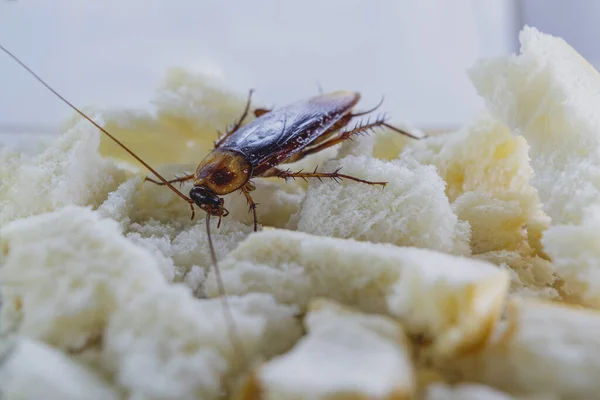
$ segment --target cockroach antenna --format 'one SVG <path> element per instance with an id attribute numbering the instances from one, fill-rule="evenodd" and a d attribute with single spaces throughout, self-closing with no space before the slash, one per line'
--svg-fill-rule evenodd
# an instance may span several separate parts
<path id="1" fill-rule="evenodd" d="M 13 59 L 43 85 L 71 108 L 97 128 L 144 166 L 160 180 L 160 184 L 165 185 L 181 198 L 190 204 L 192 212 L 192 219 L 194 219 L 195 213 L 194 205 L 195 201 L 186 196 L 172 185 L 171 182 L 162 177 L 159 173 L 111 134 L 66 99 L 50 86 L 24 63 L 7 49 L 0 44 L 0 49 Z M 208 240 L 213 267 L 215 271 L 219 293 L 223 306 L 225 317 L 227 321 L 227 329 L 231 343 L 234 348 L 242 357 L 242 361 L 246 364 L 246 357 L 241 340 L 238 335 L 235 323 L 226 296 L 224 286 L 222 281 L 210 232 L 210 213 L 206 214 L 206 225 Z M 222 211 L 219 216 L 223 215 Z M 227 211 L 221 207 L 222 210 Z"/>
<path id="2" fill-rule="evenodd" d="M 182 199 L 189 203 L 192 211 L 192 219 L 195 217 L 194 202 L 178 190 L 168 181 L 164 178 L 148 164 L 122 143 L 107 131 L 70 102 L 51 87 L 40 77 L 18 58 L 2 45 L 0 45 L 0 49 L 3 51 L 20 65 L 27 71 L 37 80 L 71 108 L 105 134 L 118 145 L 150 171 Z"/>
<path id="3" fill-rule="evenodd" d="M 228 332 L 231 343 L 235 346 L 237 351 L 241 358 L 244 365 L 246 364 L 247 359 L 246 354 L 235 324 L 228 323 L 234 321 L 228 301 L 217 259 L 212 240 L 210 228 L 210 214 L 206 212 L 206 229 L 208 240 L 210 254 L 215 275 L 215 279 L 218 287 L 222 304 L 229 327 Z"/>

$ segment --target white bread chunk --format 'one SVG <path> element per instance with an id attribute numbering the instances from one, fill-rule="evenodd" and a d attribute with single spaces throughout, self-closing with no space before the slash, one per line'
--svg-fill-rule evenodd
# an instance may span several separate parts
<path id="1" fill-rule="evenodd" d="M 600 205 L 588 207 L 583 222 L 579 225 L 558 225 L 552 226 L 544 232 L 542 243 L 546 251 L 551 258 L 554 270 L 568 282 L 563 288 L 569 298 L 573 301 L 595 307 L 600 307 Z"/>
<path id="2" fill-rule="evenodd" d="M 494 339 L 481 351 L 470 357 L 458 361 L 455 365 L 462 373 L 461 379 L 485 383 L 512 393 L 551 394 L 567 399 L 594 399 L 600 392 L 600 336 L 600 312 L 595 310 L 536 300 L 514 298 L 509 305 L 506 325 L 497 332 Z"/>
<path id="3" fill-rule="evenodd" d="M 137 110 L 102 110 L 106 120 L 104 127 L 148 163 L 153 166 L 176 163 L 196 166 L 209 151 L 214 148 L 214 143 L 219 136 L 219 132 L 223 132 L 239 120 L 246 104 L 248 93 L 235 92 L 229 89 L 225 83 L 214 77 L 188 71 L 181 68 L 170 68 L 151 101 L 155 109 L 153 113 Z M 101 154 L 118 159 L 145 173 L 145 169 L 107 137 L 102 137 Z M 261 105 L 254 94 L 252 104 L 252 109 Z M 243 123 L 253 120 L 255 115 L 251 111 Z"/>
<path id="4" fill-rule="evenodd" d="M 470 224 L 472 236 L 471 248 L 474 255 L 497 250 L 515 250 L 527 243 L 527 231 L 524 227 L 529 219 L 535 214 L 537 205 L 519 193 L 512 193 L 494 196 L 480 192 L 473 191 L 462 194 L 451 206 L 458 217 Z"/>
<path id="5" fill-rule="evenodd" d="M 102 217 L 112 219 L 118 222 L 123 232 L 128 229 L 131 222 L 131 217 L 135 203 L 135 197 L 142 180 L 140 177 L 134 177 L 120 184 L 118 188 L 114 191 L 109 193 L 107 199 L 99 206 L 97 210 Z"/>
<path id="6" fill-rule="evenodd" d="M 481 112 L 469 123 L 459 130 L 411 142 L 405 147 L 399 157 L 401 159 L 411 157 L 423 164 L 432 164 L 436 166 L 440 175 L 447 184 L 446 191 L 452 203 L 462 194 L 474 191 L 494 195 L 509 192 L 515 192 L 530 196 L 535 195 L 535 190 L 529 184 L 532 170 L 529 165 L 527 141 L 520 137 L 513 137 L 505 125 L 494 119 L 486 112 Z"/>
<path id="7" fill-rule="evenodd" d="M 325 299 L 316 299 L 310 303 L 309 312 L 304 321 L 308 332 L 290 351 L 271 360 L 257 369 L 249 388 L 245 388 L 246 394 L 260 392 L 259 399 L 304 399 L 319 400 L 349 398 L 354 399 L 408 399 L 412 397 L 415 383 L 410 344 L 401 326 L 390 318 L 378 315 L 368 315 L 340 306 L 336 303 Z M 240 398 L 254 398 L 248 395 Z"/>
<path id="8" fill-rule="evenodd" d="M 449 353 L 476 345 L 485 338 L 500 313 L 509 282 L 508 273 L 489 263 L 468 258 L 454 256 L 425 249 L 397 247 L 389 244 L 376 244 L 349 239 L 329 238 L 285 230 L 269 229 L 247 237 L 220 265 L 226 291 L 230 294 L 243 294 L 251 292 L 272 293 L 277 300 L 285 304 L 296 304 L 304 310 L 314 296 L 324 296 L 368 312 L 390 313 L 398 318 L 410 334 L 422 334 L 436 342 L 440 351 Z M 218 296 L 214 274 L 212 270 L 207 279 L 206 292 L 208 296 Z"/>
<path id="9" fill-rule="evenodd" d="M 524 136 L 530 147 L 531 164 L 535 172 L 531 182 L 538 190 L 545 211 L 552 219 L 554 224 L 581 223 L 585 207 L 600 203 L 600 184 L 596 178 L 600 165 L 600 115 L 597 110 L 600 103 L 600 74 L 571 47 L 563 40 L 540 32 L 534 28 L 526 27 L 520 32 L 521 55 L 480 61 L 468 72 L 472 81 L 492 114 L 510 128 Z"/>
<path id="10" fill-rule="evenodd" d="M 415 139 L 409 137 L 398 133 L 389 129 L 385 128 L 374 133 L 375 138 L 375 142 L 373 147 L 372 156 L 379 159 L 386 160 L 392 160 L 397 159 L 401 152 L 406 146 L 414 144 Z M 425 133 L 405 122 L 402 123 L 394 122 L 392 124 L 396 127 L 421 138 L 425 137 Z"/>
<path id="11" fill-rule="evenodd" d="M 79 121 L 42 152 L 36 155 L 7 155 L 7 164 L 0 169 L 0 224 L 5 224 L 12 220 L 55 210 L 69 204 L 99 206 L 106 198 L 109 192 L 113 191 L 125 177 L 124 173 L 111 162 L 102 158 L 98 153 L 100 134 L 88 121 Z"/>
<path id="12" fill-rule="evenodd" d="M 431 384 L 427 389 L 423 400 L 559 400 L 558 396 L 546 394 L 530 395 L 519 395 L 515 396 L 505 393 L 484 385 L 463 383 L 452 386 L 447 384 L 439 383 Z"/>
<path id="13" fill-rule="evenodd" d="M 513 137 L 505 125 L 494 119 L 487 112 L 482 112 L 464 127 L 456 131 L 408 143 L 401 154 L 400 159 L 413 158 L 422 164 L 434 164 L 446 184 L 446 193 L 458 218 L 472 224 L 471 247 L 474 254 L 495 250 L 513 249 L 527 239 L 527 231 L 522 228 L 538 215 L 540 207 L 539 199 L 535 190 L 529 183 L 532 172 L 529 162 L 527 142 L 521 137 Z"/>
<path id="14" fill-rule="evenodd" d="M 296 307 L 279 305 L 270 295 L 257 293 L 241 297 L 229 297 L 229 302 L 238 335 L 244 350 L 244 355 L 238 353 L 229 338 L 221 299 L 200 300 L 193 297 L 189 289 L 179 285 L 173 285 L 146 296 L 138 296 L 135 300 L 121 308 L 111 319 L 105 334 L 104 357 L 108 369 L 114 373 L 114 379 L 136 399 L 217 399 L 224 390 L 230 391 L 235 384 L 241 369 L 250 367 L 245 362 L 256 362 L 288 350 L 301 335 L 301 326 L 295 317 Z"/>
<path id="15" fill-rule="evenodd" d="M 461 255 L 469 255 L 469 225 L 459 220 L 452 210 L 444 191 L 444 182 L 437 174 L 434 167 L 420 165 L 416 163 L 395 163 L 379 160 L 366 156 L 355 156 L 351 155 L 329 163 L 319 170 L 332 172 L 337 168 L 341 168 L 341 173 L 367 180 L 388 183 L 385 188 L 342 179 L 340 183 L 325 178 L 322 183 L 315 179 L 311 182 L 297 219 L 297 230 L 318 235 L 425 248 Z"/>
<path id="16" fill-rule="evenodd" d="M 117 389 L 112 387 L 93 372 L 83 365 L 41 342 L 28 339 L 19 339 L 14 348 L 0 366 L 0 397 L 4 400 L 30 400 L 45 399 L 78 400 L 84 399 L 95 400 L 117 400 L 122 398 Z"/>
<path id="17" fill-rule="evenodd" d="M 535 172 L 532 183 L 538 190 L 546 212 L 552 219 L 552 226 L 543 235 L 544 252 L 552 258 L 555 270 L 568 285 L 578 287 L 583 303 L 600 308 L 600 259 L 593 256 L 599 254 L 597 232 L 600 228 L 600 219 L 593 216 L 598 212 L 592 209 L 600 205 L 600 182 L 597 178 L 600 171 L 600 114 L 597 109 L 600 102 L 600 74 L 563 40 L 541 33 L 533 28 L 526 27 L 520 34 L 521 55 L 484 61 L 477 64 L 470 72 L 471 79 L 493 114 L 503 122 L 524 136 L 530 145 L 531 162 Z"/>
<path id="18" fill-rule="evenodd" d="M 169 282 L 178 282 L 184 280 L 187 274 L 194 267 L 201 268 L 205 273 L 212 268 L 212 263 L 206 230 L 205 219 L 184 227 L 162 223 L 150 222 L 142 224 L 132 224 L 130 229 L 126 236 L 130 241 L 150 251 L 160 263 L 160 269 Z M 211 222 L 211 235 L 217 259 L 220 260 L 232 251 L 246 236 L 252 232 L 252 227 L 230 219 L 223 219 L 221 226 L 217 228 L 218 221 L 214 218 Z M 201 293 L 201 289 L 196 285 L 191 288 Z M 201 281 L 189 281 L 199 283 Z"/>
<path id="19" fill-rule="evenodd" d="M 2 296 L 0 334 L 5 335 L 16 334 L 41 340 L 64 350 L 78 350 L 96 341 L 101 337 L 110 314 L 133 298 L 161 286 L 165 282 L 151 254 L 123 237 L 116 222 L 111 220 L 101 220 L 98 213 L 78 206 L 67 206 L 57 211 L 14 221 L 1 228 L 0 235 L 2 254 L 0 268 L 0 292 Z"/>
<path id="20" fill-rule="evenodd" d="M 498 250 L 480 254 L 474 257 L 479 259 L 488 261 L 507 269 L 511 274 L 511 285 L 510 292 L 518 294 L 524 297 L 535 297 L 556 300 L 561 299 L 561 295 L 554 286 L 557 284 L 557 278 L 553 272 L 552 263 L 548 260 L 535 255 L 528 255 L 518 250 Z"/>
<path id="21" fill-rule="evenodd" d="M 260 225 L 278 228 L 284 228 L 288 223 L 291 217 L 298 211 L 306 193 L 297 185 L 286 183 L 280 178 L 281 183 L 275 182 L 263 178 L 251 180 L 256 185 L 256 189 L 250 193 L 257 206 L 256 210 L 258 222 Z M 229 218 L 234 219 L 248 225 L 253 225 L 253 214 L 249 212 L 249 208 L 246 198 L 240 191 L 225 196 L 225 206 L 230 212 Z"/>

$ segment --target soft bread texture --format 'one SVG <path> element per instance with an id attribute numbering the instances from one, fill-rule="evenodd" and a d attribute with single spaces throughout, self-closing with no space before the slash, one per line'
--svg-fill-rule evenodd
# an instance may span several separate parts
<path id="1" fill-rule="evenodd" d="M 98 214 L 86 208 L 71 205 L 54 212 L 15 221 L 2 227 L 0 241 L 2 252 L 2 261 L 0 269 L 0 285 L 2 296 L 0 333 L 2 337 L 15 334 L 40 340 L 64 350 L 76 351 L 100 339 L 110 314 L 134 298 L 164 285 L 164 280 L 152 255 L 124 238 L 119 232 L 117 222 L 110 220 L 101 220 Z"/>
<path id="2" fill-rule="evenodd" d="M 452 205 L 453 210 L 461 220 L 468 221 L 471 227 L 471 247 L 473 254 L 479 254 L 487 251 L 517 249 L 527 238 L 527 230 L 522 227 L 533 220 L 541 206 L 536 191 L 529 183 L 532 171 L 529 163 L 527 142 L 521 137 L 513 137 L 508 129 L 483 111 L 471 122 L 460 130 L 408 144 L 400 155 L 400 159 L 413 158 L 423 164 L 435 165 L 441 177 L 446 183 L 445 191 Z"/>
<path id="3" fill-rule="evenodd" d="M 0 372 L 0 398 L 7 400 L 27 399 L 96 400 L 118 400 L 122 398 L 119 391 L 107 384 L 93 371 L 70 358 L 65 354 L 38 341 L 27 339 L 20 339 L 1 365 Z"/>
<path id="4" fill-rule="evenodd" d="M 597 111 L 599 99 L 600 74 L 563 40 L 541 33 L 534 28 L 527 27 L 520 33 L 521 55 L 481 61 L 470 70 L 470 77 L 492 114 L 510 128 L 523 135 L 530 147 L 531 164 L 535 172 L 532 183 L 538 190 L 546 212 L 556 224 L 581 223 L 585 206 L 598 203 L 600 194 L 595 177 L 599 162 L 598 148 L 600 144 L 600 116 Z"/>
<path id="5" fill-rule="evenodd" d="M 166 73 L 151 102 L 155 109 L 153 113 L 137 110 L 102 110 L 106 128 L 151 165 L 156 165 L 176 163 L 183 164 L 191 164 L 195 167 L 214 145 L 219 136 L 218 132 L 223 132 L 241 118 L 247 99 L 247 93 L 233 92 L 221 81 L 211 76 L 192 73 L 181 68 L 170 68 Z M 134 160 L 107 137 L 103 137 L 100 149 L 102 155 L 118 159 L 145 173 L 143 167 Z M 253 107 L 261 107 L 256 92 L 253 97 Z M 251 112 L 245 120 L 246 123 L 255 118 Z"/>
<path id="6" fill-rule="evenodd" d="M 415 383 L 410 344 L 401 326 L 392 319 L 381 316 L 363 314 L 325 299 L 314 299 L 309 306 L 309 311 L 304 321 L 308 333 L 286 354 L 275 358 L 258 368 L 253 374 L 253 378 L 243 392 L 241 399 L 305 399 L 320 400 L 345 398 L 360 399 L 411 399 L 413 394 Z"/>
<path id="7" fill-rule="evenodd" d="M 120 310 L 111 320 L 106 331 L 104 354 L 109 370 L 115 372 L 115 381 L 135 398 L 152 399 L 216 399 L 225 391 L 231 391 L 236 384 L 237 374 L 250 366 L 243 363 L 264 359 L 288 350 L 301 335 L 302 331 L 299 322 L 295 319 L 295 307 L 279 305 L 269 294 L 252 294 L 242 297 L 229 299 L 233 318 L 243 346 L 244 355 L 238 353 L 229 339 L 226 322 L 220 300 L 199 300 L 192 297 L 190 291 L 180 286 L 171 286 L 149 296 L 140 297 Z"/>
<path id="8" fill-rule="evenodd" d="M 485 339 L 501 310 L 509 281 L 508 273 L 489 263 L 428 250 L 323 237 L 285 230 L 270 229 L 247 237 L 220 265 L 226 291 L 231 294 L 243 294 L 251 292 L 270 292 L 283 304 L 296 304 L 305 310 L 313 296 L 325 296 L 366 311 L 386 312 L 397 317 L 411 334 L 422 334 L 434 340 L 439 351 L 446 353 L 465 350 Z M 206 293 L 210 296 L 217 295 L 214 272 L 207 279 Z"/>
<path id="9" fill-rule="evenodd" d="M 550 394 L 567 399 L 595 399 L 600 391 L 600 337 L 597 333 L 600 329 L 600 315 L 598 311 L 536 300 L 513 299 L 509 305 L 506 325 L 497 332 L 493 341 L 487 345 L 485 349 L 472 357 L 461 360 L 456 364 L 461 372 L 464 380 L 481 382 L 511 392 Z"/>
<path id="10" fill-rule="evenodd" d="M 17 219 L 52 211 L 70 204 L 97 206 L 125 179 L 125 174 L 112 163 L 103 159 L 98 153 L 99 133 L 88 121 L 79 121 L 48 147 L 38 154 L 16 154 L 7 149 L 2 151 L 2 166 L 0 170 L 0 225 Z"/>
<path id="11" fill-rule="evenodd" d="M 475 258 L 488 261 L 505 268 L 511 275 L 511 285 L 510 292 L 526 297 L 531 297 L 561 300 L 563 294 L 555 288 L 559 285 L 559 281 L 553 272 L 551 262 L 538 256 L 526 255 L 519 251 L 502 250 L 488 252 L 475 256 Z"/>
<path id="12" fill-rule="evenodd" d="M 233 353 L 227 334 L 222 306 L 219 300 L 196 300 L 187 288 L 168 285 L 156 259 L 152 254 L 123 237 L 116 221 L 99 219 L 99 213 L 78 206 L 67 206 L 61 210 L 12 222 L 1 230 L 2 263 L 0 269 L 0 285 L 2 292 L 2 321 L 0 341 L 4 342 L 15 336 L 34 338 L 68 352 L 80 353 L 99 348 L 101 361 L 95 361 L 95 367 L 112 374 L 120 386 L 145 398 L 161 399 L 192 398 L 198 393 L 214 399 L 225 386 L 224 380 L 240 368 L 241 356 Z M 278 305 L 268 294 L 254 294 L 239 300 L 231 300 L 237 327 L 241 332 L 250 359 L 270 356 L 291 346 L 301 333 L 294 307 Z M 210 378 L 197 373 L 200 367 Z"/>
<path id="13" fill-rule="evenodd" d="M 471 79 L 493 115 L 525 138 L 530 146 L 531 163 L 535 172 L 531 182 L 538 189 L 544 210 L 552 219 L 552 225 L 542 236 L 544 251 L 554 260 L 553 269 L 580 293 L 584 303 L 600 308 L 600 260 L 593 255 L 599 254 L 596 231 L 600 230 L 598 211 L 600 204 L 600 181 L 596 178 L 600 172 L 600 114 L 597 109 L 600 102 L 600 74 L 563 40 L 541 33 L 533 28 L 527 27 L 520 33 L 521 55 L 482 61 L 470 70 Z"/>
<path id="14" fill-rule="evenodd" d="M 423 400 L 558 400 L 559 398 L 553 395 L 520 395 L 514 396 L 494 389 L 484 385 L 474 384 L 461 384 L 453 386 L 441 383 L 436 383 L 429 386 Z"/>
<path id="15" fill-rule="evenodd" d="M 469 246 L 470 233 L 468 224 L 459 220 L 452 210 L 444 191 L 444 183 L 436 173 L 435 168 L 414 163 L 410 165 L 395 164 L 370 157 L 349 155 L 339 160 L 333 161 L 324 166 L 323 171 L 332 171 L 341 167 L 341 173 L 371 181 L 388 183 L 385 188 L 342 179 L 340 183 L 327 179 L 322 182 L 314 180 L 310 184 L 297 218 L 297 230 L 319 235 L 387 243 L 433 249 L 450 253 L 465 255 L 470 253 Z"/>
<path id="16" fill-rule="evenodd" d="M 189 205 L 167 188 L 143 181 L 148 172 L 79 118 L 72 119 L 64 136 L 29 153 L 0 149 L 0 387 L 13 389 L 14 398 L 40 398 L 37 388 L 48 398 L 113 398 L 137 400 L 213 399 L 237 395 L 243 398 L 308 398 L 521 399 L 593 399 L 599 391 L 599 312 L 535 299 L 549 299 L 598 307 L 600 300 L 600 211 L 598 183 L 598 75 L 564 42 L 526 27 L 521 35 L 523 54 L 498 61 L 483 61 L 470 75 L 489 107 L 461 129 L 417 142 L 387 130 L 355 139 L 281 168 L 329 171 L 342 166 L 342 173 L 390 183 L 384 190 L 356 182 L 255 180 L 260 232 L 255 235 L 245 199 L 238 192 L 224 197 L 230 215 L 222 221 L 210 220 L 215 248 L 245 358 L 230 339 L 208 249 L 204 213 L 192 220 Z M 172 70 L 155 98 L 156 112 L 103 111 L 105 125 L 168 178 L 193 171 L 221 131 L 240 117 L 247 97 L 181 70 Z M 189 194 L 191 181 L 179 189 Z"/>

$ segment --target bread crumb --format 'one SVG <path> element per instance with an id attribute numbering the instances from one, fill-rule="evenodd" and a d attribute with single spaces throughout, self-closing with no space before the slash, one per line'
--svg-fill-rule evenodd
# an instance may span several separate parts
<path id="1" fill-rule="evenodd" d="M 557 396 L 544 394 L 528 395 L 520 395 L 514 396 L 497 390 L 487 386 L 475 384 L 460 384 L 452 386 L 445 384 L 436 383 L 428 387 L 424 400 L 560 400 Z"/>
<path id="2" fill-rule="evenodd" d="M 70 205 L 56 211 L 14 221 L 1 228 L 0 239 L 2 246 L 7 248 L 7 255 L 3 257 L 0 272 L 2 294 L 0 334 L 16 334 L 40 340 L 66 351 L 78 350 L 101 337 L 110 314 L 133 299 L 164 284 L 164 280 L 152 255 L 123 237 L 115 221 L 100 218 L 98 213 L 82 207 Z"/>
<path id="3" fill-rule="evenodd" d="M 410 334 L 424 334 L 435 340 L 440 352 L 463 351 L 484 341 L 489 330 L 494 324 L 501 310 L 509 282 L 508 274 L 490 263 L 428 250 L 316 236 L 287 230 L 274 229 L 250 235 L 223 260 L 220 267 L 226 291 L 231 294 L 243 294 L 251 292 L 272 293 L 281 303 L 297 305 L 304 310 L 314 296 L 324 296 L 367 312 L 390 313 L 398 318 Z M 210 296 L 217 295 L 214 273 L 210 272 L 206 284 L 206 293 Z"/>
<path id="4" fill-rule="evenodd" d="M 122 399 L 119 391 L 98 377 L 95 373 L 66 355 L 38 341 L 22 338 L 16 342 L 14 347 L 0 366 L 0 398 L 5 399 L 50 399 L 73 400 L 87 399 L 92 400 L 115 400 Z"/>
<path id="5" fill-rule="evenodd" d="M 234 92 L 224 83 L 204 74 L 194 73 L 181 68 L 169 68 L 166 73 L 151 102 L 154 107 L 154 112 L 135 110 L 102 110 L 105 122 L 105 128 L 148 163 L 153 166 L 169 164 L 193 165 L 194 169 L 202 159 L 214 146 L 214 142 L 225 129 L 240 118 L 247 102 L 247 93 Z M 103 137 L 99 151 L 103 156 L 117 159 L 144 173 L 147 171 L 107 137 Z M 253 97 L 253 107 L 261 107 L 256 92 Z M 246 118 L 245 124 L 255 118 L 251 112 Z"/>
<path id="6" fill-rule="evenodd" d="M 17 156 L 3 150 L 6 164 L 0 170 L 0 225 L 18 219 L 53 211 L 70 204 L 96 207 L 100 205 L 107 197 L 125 178 L 125 173 L 111 162 L 104 159 L 97 153 L 101 134 L 87 121 L 79 121 L 42 152 L 36 155 L 27 155 Z"/>
<path id="7" fill-rule="evenodd" d="M 525 27 L 520 34 L 521 55 L 481 61 L 470 70 L 469 74 L 480 95 L 485 99 L 487 108 L 501 121 L 524 137 L 530 145 L 531 164 L 535 172 L 531 182 L 538 189 L 545 213 L 552 218 L 552 226 L 542 234 L 543 251 L 552 258 L 555 271 L 569 284 L 580 287 L 582 300 L 590 306 L 600 307 L 600 279 L 596 274 L 600 264 L 599 259 L 581 255 L 593 253 L 600 225 L 592 226 L 593 221 L 600 221 L 592 208 L 600 206 L 600 184 L 597 178 L 600 167 L 600 118 L 597 111 L 600 100 L 600 74 L 563 40 L 540 32 L 534 28 Z"/>
<path id="8" fill-rule="evenodd" d="M 217 399 L 225 391 L 230 392 L 238 379 L 244 360 L 241 354 L 236 354 L 227 334 L 227 327 L 220 299 L 204 300 L 195 299 L 186 287 L 175 285 L 145 296 L 139 296 L 132 302 L 122 307 L 111 319 L 106 331 L 104 356 L 109 369 L 115 374 L 115 380 L 135 398 L 170 399 L 192 398 Z M 229 301 L 237 330 L 249 361 L 259 361 L 288 350 L 302 333 L 300 325 L 295 316 L 295 307 L 279 305 L 269 294 L 250 294 L 243 297 L 230 296 Z"/>
<path id="9" fill-rule="evenodd" d="M 541 205 L 536 190 L 529 183 L 532 173 L 529 163 L 527 142 L 521 137 L 513 137 L 508 129 L 501 123 L 493 118 L 486 112 L 480 112 L 466 126 L 456 131 L 409 143 L 400 155 L 400 159 L 416 159 L 420 164 L 434 165 L 446 183 L 446 193 L 457 216 L 471 225 L 471 248 L 474 255 L 488 251 L 514 249 L 528 239 L 526 226 L 539 215 Z"/>
<path id="10" fill-rule="evenodd" d="M 491 342 L 480 352 L 471 357 L 456 361 L 455 367 L 461 370 L 463 380 L 485 383 L 509 392 L 522 393 L 549 393 L 561 398 L 594 398 L 600 390 L 600 383 L 597 378 L 600 374 L 600 337 L 596 334 L 600 329 L 600 312 L 595 310 L 571 307 L 563 304 L 538 300 L 513 298 L 508 306 L 508 322 L 504 328 L 500 328 L 495 340 Z"/>
<path id="11" fill-rule="evenodd" d="M 532 255 L 525 255 L 522 251 L 516 250 L 499 250 L 480 254 L 475 257 L 502 266 L 511 271 L 511 293 L 516 293 L 528 297 L 534 297 L 545 298 L 551 300 L 560 300 L 561 296 L 554 286 L 557 284 L 557 279 L 553 271 L 551 263 L 547 260 L 538 256 Z"/>
<path id="12" fill-rule="evenodd" d="M 326 299 L 316 299 L 311 302 L 305 323 L 308 333 L 286 354 L 276 357 L 259 367 L 251 384 L 259 387 L 244 389 L 248 392 L 260 391 L 260 399 L 338 399 L 342 398 L 363 399 L 411 399 L 414 389 L 414 373 L 411 358 L 411 350 L 410 345 L 400 325 L 391 319 L 383 316 L 363 314 Z"/>
<path id="13" fill-rule="evenodd" d="M 385 188 L 342 179 L 340 183 L 329 180 L 311 182 L 298 216 L 297 230 L 317 235 L 344 238 L 352 238 L 357 240 L 427 248 L 462 255 L 469 254 L 470 233 L 468 224 L 459 220 L 452 210 L 444 192 L 444 184 L 433 167 L 419 165 L 415 163 L 411 165 L 378 160 L 364 156 L 347 156 L 339 160 L 328 163 L 322 170 L 333 171 L 341 166 L 341 173 L 367 180 L 388 183 Z"/>

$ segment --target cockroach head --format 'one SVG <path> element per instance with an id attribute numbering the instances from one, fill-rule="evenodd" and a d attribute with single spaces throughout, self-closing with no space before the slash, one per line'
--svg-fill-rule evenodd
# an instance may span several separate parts
<path id="1" fill-rule="evenodd" d="M 201 186 L 194 186 L 190 191 L 190 198 L 194 201 L 197 206 L 209 214 L 213 216 L 225 216 L 229 213 L 227 211 L 223 206 L 224 200 L 217 195 L 213 192 L 205 187 Z"/>

